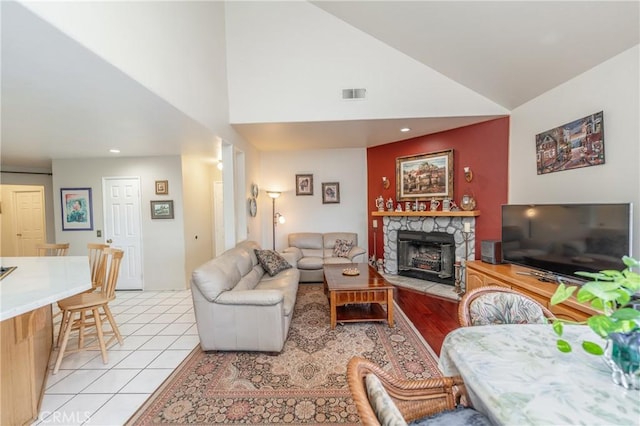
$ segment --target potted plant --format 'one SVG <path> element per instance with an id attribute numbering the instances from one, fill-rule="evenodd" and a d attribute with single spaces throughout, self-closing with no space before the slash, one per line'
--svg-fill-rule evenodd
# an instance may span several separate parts
<path id="1" fill-rule="evenodd" d="M 605 355 L 607 361 L 612 368 L 614 381 L 627 387 L 640 388 L 640 311 L 630 306 L 632 296 L 640 290 L 640 274 L 631 269 L 640 266 L 640 261 L 625 255 L 622 260 L 626 267 L 623 271 L 606 270 L 595 273 L 587 272 L 579 272 L 575 274 L 591 279 L 580 287 L 576 295 L 577 300 L 582 303 L 588 303 L 601 313 L 589 317 L 586 321 L 578 323 L 561 319 L 553 320 L 553 329 L 558 336 L 557 347 L 561 352 L 570 352 L 572 348 L 570 343 L 562 338 L 565 323 L 586 324 L 598 335 L 607 340 L 606 350 L 600 344 L 590 341 L 581 342 L 583 349 L 588 353 L 596 355 Z M 560 283 L 551 299 L 552 306 L 568 299 L 578 287 Z"/>

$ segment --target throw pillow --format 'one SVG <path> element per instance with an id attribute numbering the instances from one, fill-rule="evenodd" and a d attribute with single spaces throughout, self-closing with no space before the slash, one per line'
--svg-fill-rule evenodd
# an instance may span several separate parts
<path id="1" fill-rule="evenodd" d="M 390 425 L 398 426 L 407 424 L 399 410 L 396 406 L 393 401 L 384 388 L 378 377 L 373 374 L 367 374 L 365 377 L 365 382 L 368 398 L 372 409 L 381 425 L 385 426 Z"/>
<path id="2" fill-rule="evenodd" d="M 292 266 L 281 255 L 276 252 L 272 250 L 265 250 L 253 249 L 260 264 L 270 276 L 274 276 L 280 272 L 287 269 L 292 268 Z"/>
<path id="3" fill-rule="evenodd" d="M 343 257 L 348 258 L 348 255 L 351 250 L 353 246 L 353 241 L 348 240 L 336 239 L 333 254 L 336 257 Z"/>

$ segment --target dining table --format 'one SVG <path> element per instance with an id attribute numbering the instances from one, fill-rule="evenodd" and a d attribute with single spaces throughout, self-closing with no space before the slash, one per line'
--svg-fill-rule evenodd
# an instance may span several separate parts
<path id="1" fill-rule="evenodd" d="M 613 382 L 610 369 L 603 357 L 586 353 L 581 346 L 583 340 L 588 340 L 604 345 L 605 341 L 597 335 L 587 325 L 565 325 L 563 337 L 574 347 L 570 353 L 560 352 L 556 346 L 557 337 L 550 324 L 506 324 L 457 328 L 447 335 L 442 346 L 438 365 L 445 376 L 460 375 L 464 380 L 469 400 L 475 409 L 485 414 L 494 425 L 640 425 L 640 391 L 627 389 Z"/>

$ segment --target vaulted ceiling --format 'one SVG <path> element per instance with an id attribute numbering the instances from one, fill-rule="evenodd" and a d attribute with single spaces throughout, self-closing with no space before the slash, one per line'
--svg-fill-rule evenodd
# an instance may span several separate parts
<path id="1" fill-rule="evenodd" d="M 493 2 L 313 1 L 314 6 L 360 31 L 505 108 L 508 112 L 640 42 L 640 20 L 639 3 L 634 1 Z M 110 146 L 127 146 L 128 155 L 170 155 L 188 153 L 212 155 L 212 141 L 218 137 L 210 128 L 131 77 L 20 4 L 6 1 L 2 4 L 2 167 L 50 167 L 51 158 L 103 157 Z M 234 123 L 235 130 L 252 144 L 263 150 L 317 147 L 319 138 L 324 140 L 323 147 L 369 146 L 449 129 L 493 118 L 489 116 L 419 117 L 380 117 L 351 120 Z M 397 129 L 402 126 L 412 127 L 411 135 L 400 135 Z"/>

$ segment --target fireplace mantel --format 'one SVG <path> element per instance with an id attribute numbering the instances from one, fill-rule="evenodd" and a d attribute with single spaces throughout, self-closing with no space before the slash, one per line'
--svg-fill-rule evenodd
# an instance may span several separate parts
<path id="1" fill-rule="evenodd" d="M 468 211 L 464 211 L 460 210 L 461 211 L 396 211 L 375 211 L 371 212 L 372 216 L 417 217 L 475 217 L 481 215 L 479 210 Z"/>

